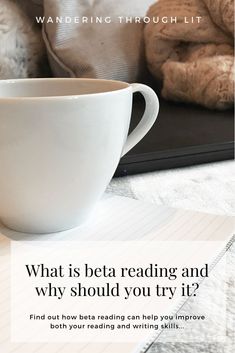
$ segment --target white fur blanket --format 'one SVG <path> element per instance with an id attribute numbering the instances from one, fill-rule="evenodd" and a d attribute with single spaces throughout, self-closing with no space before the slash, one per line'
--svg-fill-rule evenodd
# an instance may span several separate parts
<path id="1" fill-rule="evenodd" d="M 27 5 L 28 0 L 23 1 L 5 0 L 0 0 L 0 79 L 35 77 L 40 76 L 44 74 L 44 67 L 42 67 L 45 59 L 45 51 L 40 30 L 33 23 L 33 18 L 30 19 L 26 14 L 25 8 Z"/>

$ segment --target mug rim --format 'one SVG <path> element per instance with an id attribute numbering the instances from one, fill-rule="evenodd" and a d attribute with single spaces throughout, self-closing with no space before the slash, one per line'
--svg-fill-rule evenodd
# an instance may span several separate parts
<path id="1" fill-rule="evenodd" d="M 46 101 L 50 100 L 54 101 L 63 99 L 68 100 L 74 99 L 78 99 L 82 97 L 94 96 L 107 95 L 122 91 L 131 88 L 130 84 L 126 82 L 117 80 L 100 79 L 92 78 L 72 78 L 66 77 L 68 78 L 51 77 L 53 78 L 28 78 L 12 79 L 8 79 L 0 80 L 0 85 L 8 85 L 17 83 L 40 82 L 59 81 L 57 82 L 74 81 L 96 82 L 107 83 L 119 85 L 121 86 L 116 89 L 100 92 L 95 92 L 80 94 L 57 95 L 33 96 L 3 96 L 2 97 L 0 93 L 0 104 L 4 101 L 40 101 L 46 100 Z"/>

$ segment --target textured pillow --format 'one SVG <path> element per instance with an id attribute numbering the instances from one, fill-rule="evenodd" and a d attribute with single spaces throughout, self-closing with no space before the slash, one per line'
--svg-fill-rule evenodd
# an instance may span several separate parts
<path id="1" fill-rule="evenodd" d="M 124 19 L 121 24 L 118 16 L 128 17 L 132 16 L 137 17 L 144 17 L 153 0 L 143 0 L 139 1 L 133 0 L 118 0 L 120 1 L 108 0 L 93 1 L 87 0 L 70 0 L 64 1 L 44 0 L 44 12 L 45 18 L 43 34 L 47 48 L 52 69 L 55 76 L 62 76 L 98 78 L 124 80 L 130 82 L 138 80 L 144 67 L 144 52 L 143 29 L 143 23 L 127 23 Z M 103 18 L 103 23 L 91 23 L 91 18 L 95 19 L 96 16 Z M 56 17 L 62 18 L 62 23 L 56 23 Z M 106 17 L 111 18 L 111 23 L 105 23 Z M 88 23 L 82 23 L 82 18 L 88 18 Z M 72 18 L 71 23 L 65 23 L 65 20 Z"/>

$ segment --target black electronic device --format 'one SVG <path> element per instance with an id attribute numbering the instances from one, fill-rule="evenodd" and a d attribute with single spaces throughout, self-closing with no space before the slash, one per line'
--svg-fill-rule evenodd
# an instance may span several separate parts
<path id="1" fill-rule="evenodd" d="M 210 110 L 196 105 L 169 102 L 160 97 L 160 113 L 157 121 L 151 130 L 140 143 L 135 146 L 129 153 L 122 158 L 116 172 L 115 176 L 122 176 L 151 171 L 181 167 L 204 163 L 226 160 L 234 158 L 234 114 L 233 110 L 221 111 Z M 137 96 L 134 100 L 131 129 L 135 127 L 143 114 L 145 107 L 144 100 Z M 161 89 L 155 88 L 157 93 Z"/>

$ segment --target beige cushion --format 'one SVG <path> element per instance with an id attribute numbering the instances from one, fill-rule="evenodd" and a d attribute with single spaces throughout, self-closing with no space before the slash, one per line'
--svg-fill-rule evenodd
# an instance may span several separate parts
<path id="1" fill-rule="evenodd" d="M 52 69 L 55 76 L 87 77 L 124 80 L 130 82 L 138 80 L 144 67 L 143 24 L 128 24 L 124 21 L 120 23 L 118 16 L 136 16 L 143 17 L 154 0 L 118 0 L 120 1 L 108 0 L 93 1 L 89 0 L 70 0 L 64 1 L 46 0 L 44 3 L 44 12 L 46 19 L 52 17 L 53 23 L 48 23 L 44 24 L 44 38 L 47 48 Z M 75 23 L 74 17 L 81 20 L 81 17 L 88 17 L 89 23 L 92 16 L 108 17 L 112 18 L 111 24 L 103 23 L 90 23 L 86 24 L 82 23 Z M 56 16 L 62 16 L 63 23 L 55 23 Z M 63 22 L 66 16 L 73 19 L 71 24 Z"/>

